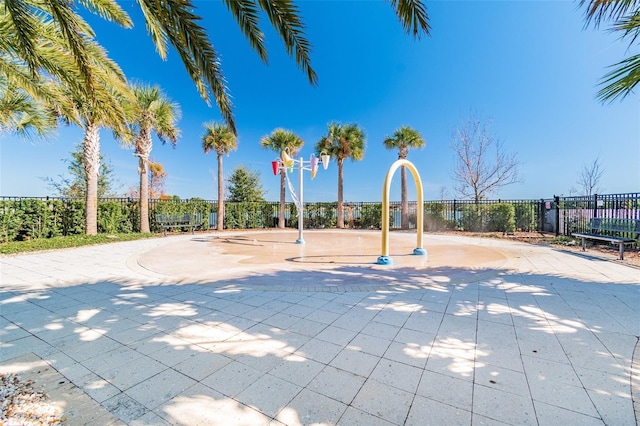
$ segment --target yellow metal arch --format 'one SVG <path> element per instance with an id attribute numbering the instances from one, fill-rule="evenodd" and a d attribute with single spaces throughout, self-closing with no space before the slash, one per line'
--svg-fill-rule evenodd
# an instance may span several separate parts
<path id="1" fill-rule="evenodd" d="M 417 195 L 417 247 L 413 253 L 425 256 L 426 252 L 423 247 L 423 219 L 424 211 L 423 188 L 420 176 L 414 165 L 409 161 L 405 159 L 399 159 L 392 164 L 388 171 L 384 181 L 382 199 L 382 254 L 378 259 L 377 264 L 391 264 L 392 262 L 389 256 L 389 223 L 390 225 L 389 200 L 391 183 L 394 173 L 398 168 L 403 166 L 410 170 L 415 182 Z"/>

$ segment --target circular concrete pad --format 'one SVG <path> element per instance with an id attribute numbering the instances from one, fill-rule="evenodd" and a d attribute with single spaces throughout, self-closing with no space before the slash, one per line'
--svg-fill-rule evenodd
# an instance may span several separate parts
<path id="1" fill-rule="evenodd" d="M 509 255 L 493 247 L 447 242 L 446 238 L 431 238 L 426 234 L 422 240 L 428 256 L 412 255 L 418 241 L 415 233 L 395 232 L 390 234 L 390 254 L 394 263 L 390 266 L 374 264 L 381 253 L 381 231 L 304 231 L 305 244 L 295 244 L 298 232 L 287 230 L 219 233 L 210 235 L 197 235 L 188 240 L 168 240 L 167 244 L 141 254 L 137 258 L 138 265 L 149 271 L 173 278 L 180 282 L 234 283 L 245 286 L 292 287 L 317 291 L 325 287 L 376 287 L 390 285 L 420 285 L 477 280 L 481 271 L 494 271 L 504 266 Z"/>

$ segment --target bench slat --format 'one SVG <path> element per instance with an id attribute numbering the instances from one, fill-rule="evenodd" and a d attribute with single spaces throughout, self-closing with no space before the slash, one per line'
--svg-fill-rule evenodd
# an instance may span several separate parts
<path id="1" fill-rule="evenodd" d="M 193 234 L 196 227 L 201 227 L 203 214 L 199 213 L 196 214 L 158 214 L 155 216 L 156 222 L 163 228 L 165 237 L 166 235 L 166 231 L 171 228 L 180 228 L 184 227 L 191 228 Z"/>
<path id="2" fill-rule="evenodd" d="M 621 237 L 612 236 L 608 235 L 597 234 L 583 233 L 573 233 L 572 235 L 576 237 L 588 238 L 601 240 L 615 242 L 635 243 L 638 240 Z"/>
<path id="3" fill-rule="evenodd" d="M 640 219 L 634 219 L 598 218 L 590 218 L 588 229 L 595 232 L 589 233 L 584 233 L 580 232 L 572 233 L 572 236 L 582 238 L 582 251 L 586 250 L 586 245 L 585 240 L 590 239 L 606 241 L 619 245 L 619 259 L 624 260 L 624 245 L 627 244 L 637 243 L 640 236 Z M 611 233 L 624 234 L 632 234 L 632 237 L 620 235 L 610 235 Z"/>

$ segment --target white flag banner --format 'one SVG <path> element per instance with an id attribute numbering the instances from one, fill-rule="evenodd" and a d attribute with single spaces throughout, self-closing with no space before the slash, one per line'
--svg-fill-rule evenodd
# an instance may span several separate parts
<path id="1" fill-rule="evenodd" d="M 289 190 L 294 203 L 296 205 L 298 212 L 301 210 L 301 206 L 299 200 L 296 195 L 293 185 L 290 180 L 288 172 L 287 172 L 285 168 L 285 174 Z"/>

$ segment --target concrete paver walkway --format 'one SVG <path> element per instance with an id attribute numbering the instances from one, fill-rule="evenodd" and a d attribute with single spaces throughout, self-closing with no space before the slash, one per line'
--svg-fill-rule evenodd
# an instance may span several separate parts
<path id="1" fill-rule="evenodd" d="M 416 236 L 392 233 L 393 268 L 374 265 L 379 232 L 305 233 L 306 247 L 286 244 L 295 234 L 236 233 L 189 235 L 0 258 L 0 372 L 23 371 L 44 377 L 62 377 L 63 390 L 51 396 L 62 400 L 70 424 L 296 425 L 301 424 L 383 425 L 502 424 L 584 424 L 637 425 L 640 378 L 640 271 L 614 261 L 509 241 L 425 234 L 428 259 L 404 256 Z"/>

